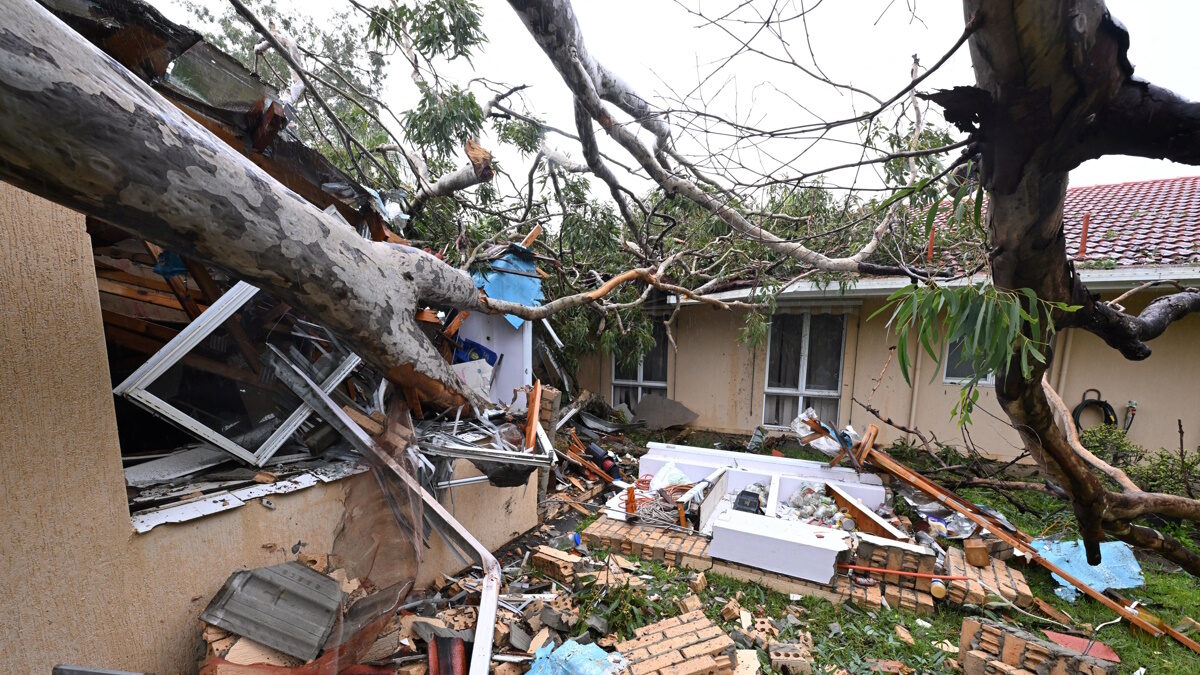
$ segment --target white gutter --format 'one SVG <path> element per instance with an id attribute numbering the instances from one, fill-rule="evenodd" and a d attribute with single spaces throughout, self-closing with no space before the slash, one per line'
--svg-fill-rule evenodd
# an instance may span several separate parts
<path id="1" fill-rule="evenodd" d="M 1200 266 L 1188 265 L 1163 265 L 1159 266 L 1139 266 L 1110 269 L 1083 268 L 1077 270 L 1080 278 L 1092 291 L 1125 290 L 1146 282 L 1172 280 L 1187 285 L 1200 285 Z M 777 296 L 778 301 L 816 299 L 828 300 L 886 296 L 910 283 L 908 277 L 869 277 L 842 285 L 836 282 L 820 284 L 807 280 L 803 280 L 792 283 Z M 744 301 L 750 298 L 753 290 L 747 288 L 709 294 L 703 297 L 723 301 Z M 942 285 L 959 286 L 982 282 L 988 278 L 985 274 L 946 282 Z M 684 305 L 697 304 L 695 300 L 685 299 L 681 301 L 675 296 L 670 296 L 667 304 L 680 303 Z"/>

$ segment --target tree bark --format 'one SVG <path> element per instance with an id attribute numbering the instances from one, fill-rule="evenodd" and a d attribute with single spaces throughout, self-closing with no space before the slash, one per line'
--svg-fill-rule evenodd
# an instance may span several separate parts
<path id="1" fill-rule="evenodd" d="M 1128 35 L 1111 17 L 1102 2 L 1034 1 L 1004 3 L 964 0 L 964 16 L 981 18 L 981 27 L 969 40 L 976 81 L 975 88 L 961 88 L 933 97 L 948 108 L 948 118 L 976 135 L 982 155 L 982 177 L 989 196 L 988 225 L 992 240 L 991 272 L 996 287 L 1011 290 L 1032 288 L 1042 300 L 1080 305 L 1080 311 L 1053 316 L 1058 327 L 1077 326 L 1095 333 L 1128 358 L 1141 360 L 1151 353 L 1144 342 L 1162 333 L 1168 324 L 1200 308 L 1200 294 L 1191 289 L 1156 301 L 1136 318 L 1101 302 L 1081 283 L 1067 254 L 1062 219 L 1068 172 L 1085 159 L 1113 152 L 1171 157 L 1184 162 L 1200 161 L 1200 118 L 1194 105 L 1158 88 L 1131 80 L 1132 68 L 1127 59 Z M 1065 431 L 1072 423 L 1068 415 L 1058 423 L 1041 381 L 1052 357 L 1025 378 L 1015 362 L 997 378 L 997 397 L 1035 459 L 1070 494 L 1090 564 L 1100 563 L 1099 544 L 1106 530 L 1139 546 L 1152 541 L 1159 552 L 1199 574 L 1200 560 L 1173 540 L 1150 529 L 1130 524 L 1124 519 L 1141 513 L 1170 511 L 1172 515 L 1195 518 L 1200 512 L 1200 501 L 1137 492 L 1115 475 L 1127 493 L 1109 493 L 1093 469 L 1095 465 Z"/>
<path id="2" fill-rule="evenodd" d="M 395 378 L 409 374 L 428 401 L 454 407 L 471 400 L 455 375 L 418 328 L 413 317 L 418 300 L 477 309 L 480 295 L 467 275 L 416 249 L 373 243 L 300 198 L 151 90 L 148 86 L 32 0 L 11 0 L 0 7 L 0 178 L 66 206 L 97 217 L 194 258 L 218 265 L 304 310 L 347 339 L 359 354 Z"/>

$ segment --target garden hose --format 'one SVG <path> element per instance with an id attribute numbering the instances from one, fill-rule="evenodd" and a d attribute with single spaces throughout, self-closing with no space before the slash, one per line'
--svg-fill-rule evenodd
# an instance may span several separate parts
<path id="1" fill-rule="evenodd" d="M 1118 420 L 1115 411 L 1109 403 L 1101 398 L 1101 392 L 1097 389 L 1087 389 L 1083 393 L 1081 402 L 1073 409 L 1072 414 L 1073 420 L 1077 430 L 1082 429 L 1081 424 L 1081 415 L 1087 409 L 1094 406 L 1100 409 L 1102 416 L 1104 425 L 1118 425 Z M 1095 392 L 1096 398 L 1087 398 L 1088 392 Z"/>

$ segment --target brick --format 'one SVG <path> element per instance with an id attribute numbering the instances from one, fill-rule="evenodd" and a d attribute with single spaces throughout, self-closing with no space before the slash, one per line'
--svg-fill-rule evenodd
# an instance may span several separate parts
<path id="1" fill-rule="evenodd" d="M 651 657 L 655 657 L 661 654 L 673 651 L 679 651 L 686 647 L 695 643 L 694 637 L 690 634 L 664 640 L 658 643 L 649 646 L 647 649 Z"/>
<path id="2" fill-rule="evenodd" d="M 721 609 L 720 616 L 727 621 L 732 621 L 739 618 L 741 610 L 741 606 L 736 599 L 732 599 Z"/>
<path id="3" fill-rule="evenodd" d="M 772 646 L 768 653 L 772 668 L 779 672 L 791 675 L 807 675 L 812 672 L 812 660 L 810 652 L 805 645 L 797 644 L 777 644 Z"/>
<path id="4" fill-rule="evenodd" d="M 634 634 L 638 636 L 649 634 L 655 634 L 660 633 L 666 629 L 683 623 L 682 617 L 687 615 L 682 615 L 662 620 L 662 621 L 635 629 Z"/>
<path id="5" fill-rule="evenodd" d="M 708 626 L 700 630 L 695 634 L 697 642 L 703 641 L 723 635 L 724 631 L 718 626 L 714 625 L 710 622 Z"/>
<path id="6" fill-rule="evenodd" d="M 963 653 L 960 664 L 962 669 L 963 675 L 987 675 L 986 670 L 989 654 L 978 650 L 971 650 Z"/>
<path id="7" fill-rule="evenodd" d="M 689 612 L 701 610 L 703 605 L 701 600 L 696 594 L 690 594 L 678 600 L 677 605 L 681 612 Z"/>
<path id="8" fill-rule="evenodd" d="M 959 646 L 961 653 L 965 653 L 973 648 L 972 645 L 981 628 L 981 623 L 977 620 L 969 618 L 963 620 L 961 628 Z"/>
<path id="9" fill-rule="evenodd" d="M 631 669 L 633 675 L 646 675 L 681 662 L 685 659 L 679 652 L 669 652 L 650 659 L 632 664 Z"/>
<path id="10" fill-rule="evenodd" d="M 711 673 L 716 673 L 719 669 L 718 665 L 715 659 L 708 655 L 690 659 L 678 664 L 664 668 L 660 672 L 661 675 L 707 675 Z"/>
<path id="11" fill-rule="evenodd" d="M 661 635 L 665 638 L 672 638 L 684 635 L 694 635 L 696 630 L 696 626 L 689 622 L 666 629 Z"/>
<path id="12" fill-rule="evenodd" d="M 993 660 L 987 663 L 985 672 L 989 675 L 1010 675 L 1019 668 L 999 660 Z"/>
<path id="13" fill-rule="evenodd" d="M 712 655 L 730 648 L 734 646 L 733 640 L 726 635 L 722 635 L 715 638 L 683 648 L 682 652 L 684 656 L 689 658 L 705 654 Z"/>
<path id="14" fill-rule="evenodd" d="M 1007 633 L 1004 637 L 1001 650 L 1001 660 L 1006 663 L 1016 666 L 1022 665 L 1022 659 L 1026 646 L 1026 641 L 1017 635 L 1012 633 Z"/>
<path id="15" fill-rule="evenodd" d="M 661 635 L 643 635 L 632 640 L 624 641 L 616 644 L 615 648 L 619 651 L 628 656 L 629 652 L 655 643 L 661 640 Z"/>
<path id="16" fill-rule="evenodd" d="M 643 647 L 630 652 L 621 651 L 621 653 L 626 656 L 629 662 L 632 663 L 644 661 L 650 658 L 650 655 L 647 648 Z"/>
<path id="17" fill-rule="evenodd" d="M 688 582 L 689 588 L 695 593 L 699 593 L 707 588 L 707 582 L 705 574 L 702 571 L 690 578 Z"/>

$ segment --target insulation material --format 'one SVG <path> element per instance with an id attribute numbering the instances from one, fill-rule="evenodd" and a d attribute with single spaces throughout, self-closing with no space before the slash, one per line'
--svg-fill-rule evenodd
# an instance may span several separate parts
<path id="1" fill-rule="evenodd" d="M 1086 585 L 1100 592 L 1109 589 L 1124 589 L 1140 587 L 1145 584 L 1141 568 L 1131 548 L 1123 542 L 1102 542 L 1100 546 L 1103 563 L 1097 566 L 1088 565 L 1083 545 L 1080 540 L 1066 541 L 1055 541 L 1040 539 L 1032 542 L 1033 547 L 1044 557 Z M 1054 593 L 1073 603 L 1080 591 L 1055 573 L 1053 577 L 1059 586 Z"/>

